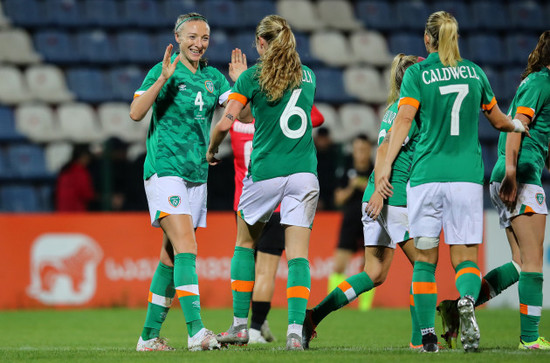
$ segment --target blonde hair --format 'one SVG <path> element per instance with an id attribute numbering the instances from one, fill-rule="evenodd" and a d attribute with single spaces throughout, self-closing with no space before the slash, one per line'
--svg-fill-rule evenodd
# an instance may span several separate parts
<path id="1" fill-rule="evenodd" d="M 459 50 L 458 43 L 458 24 L 455 18 L 450 13 L 443 11 L 438 11 L 430 15 L 426 23 L 425 31 L 428 35 L 430 39 L 430 46 L 434 49 L 438 51 L 441 63 L 445 66 L 456 66 L 458 61 L 462 60 Z"/>
<path id="2" fill-rule="evenodd" d="M 387 110 L 399 97 L 401 84 L 403 80 L 404 75 L 407 68 L 414 64 L 418 62 L 418 56 L 410 55 L 406 55 L 402 53 L 398 53 L 394 58 L 391 65 L 390 78 L 390 88 L 387 100 Z"/>
<path id="3" fill-rule="evenodd" d="M 293 33 L 289 25 L 285 19 L 276 15 L 268 15 L 261 20 L 256 29 L 256 42 L 260 36 L 267 41 L 268 47 L 260 58 L 258 65 L 259 83 L 261 88 L 267 95 L 267 101 L 274 102 L 279 100 L 287 89 L 293 89 L 299 86 L 302 81 L 302 70 L 300 58 L 296 50 L 296 41 Z"/>
<path id="4" fill-rule="evenodd" d="M 203 21 L 208 25 L 207 19 L 202 15 L 198 13 L 193 12 L 185 14 L 179 15 L 175 23 L 174 28 L 174 33 L 179 37 L 183 28 L 184 24 L 189 21 Z M 201 58 L 199 61 L 199 66 L 203 67 L 207 65 L 207 59 Z"/>
<path id="5" fill-rule="evenodd" d="M 535 48 L 529 55 L 527 64 L 526 68 L 522 74 L 521 77 L 522 80 L 526 78 L 529 74 L 540 71 L 543 68 L 550 65 L 550 31 L 544 31 L 541 35 L 537 44 Z"/>

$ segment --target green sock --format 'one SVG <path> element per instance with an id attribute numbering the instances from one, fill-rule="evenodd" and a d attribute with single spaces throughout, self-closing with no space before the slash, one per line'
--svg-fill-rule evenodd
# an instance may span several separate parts
<path id="1" fill-rule="evenodd" d="M 247 318 L 248 316 L 255 278 L 255 270 L 254 249 L 247 248 L 236 246 L 235 248 L 233 257 L 231 261 L 231 285 L 232 291 L 234 316 L 238 318 Z"/>
<path id="2" fill-rule="evenodd" d="M 479 296 L 476 302 L 476 306 L 483 304 L 499 294 L 510 286 L 517 282 L 519 279 L 520 268 L 513 262 L 509 262 L 492 270 L 484 276 L 481 284 L 481 288 Z"/>
<path id="3" fill-rule="evenodd" d="M 412 325 L 411 338 L 410 342 L 412 346 L 417 346 L 422 345 L 422 336 L 420 328 L 416 314 L 416 311 L 414 303 L 414 298 L 412 289 L 412 285 L 411 284 L 410 295 L 410 312 Z"/>
<path id="4" fill-rule="evenodd" d="M 295 258 L 288 261 L 287 297 L 288 305 L 288 324 L 295 324 L 302 325 L 304 321 L 307 304 L 309 297 L 311 282 L 309 262 L 306 258 Z"/>
<path id="5" fill-rule="evenodd" d="M 543 284 L 543 274 L 534 272 L 520 272 L 518 287 L 520 306 L 520 314 L 521 336 L 522 341 L 527 342 L 535 342 L 539 337 L 539 333 L 538 328 L 541 316 L 543 296 L 542 288 Z"/>
<path id="6" fill-rule="evenodd" d="M 475 303 L 479 295 L 481 286 L 481 273 L 476 263 L 472 261 L 468 260 L 463 262 L 456 266 L 455 271 L 456 272 L 455 279 L 455 284 L 458 291 L 461 297 L 468 296 L 472 297 Z"/>
<path id="7" fill-rule="evenodd" d="M 352 276 L 342 282 L 318 305 L 313 310 L 313 315 L 312 317 L 315 324 L 317 324 L 330 313 L 346 305 L 352 301 L 363 292 L 370 290 L 375 286 L 365 271 Z"/>
<path id="8" fill-rule="evenodd" d="M 327 293 L 329 293 L 336 289 L 340 283 L 344 281 L 347 277 L 347 275 L 342 273 L 338 273 L 334 272 L 335 273 L 330 274 L 328 278 L 328 282 L 327 286 L 328 288 Z"/>
<path id="9" fill-rule="evenodd" d="M 430 263 L 417 261 L 414 265 L 412 281 L 412 289 L 417 319 L 422 335 L 430 333 L 435 333 L 435 315 L 437 300 L 437 287 L 435 277 L 435 273 L 436 265 Z"/>
<path id="10" fill-rule="evenodd" d="M 147 340 L 159 337 L 160 330 L 163 323 L 170 308 L 175 293 L 173 277 L 174 279 L 174 268 L 160 262 L 153 276 L 150 288 L 148 300 L 148 305 L 145 323 L 141 336 L 143 340 Z"/>
<path id="11" fill-rule="evenodd" d="M 183 311 L 187 326 L 189 336 L 193 336 L 200 331 L 204 327 L 200 313 L 200 301 L 198 281 L 198 277 L 196 273 L 196 255 L 189 253 L 181 253 L 174 256 L 174 282 L 179 301 Z"/>

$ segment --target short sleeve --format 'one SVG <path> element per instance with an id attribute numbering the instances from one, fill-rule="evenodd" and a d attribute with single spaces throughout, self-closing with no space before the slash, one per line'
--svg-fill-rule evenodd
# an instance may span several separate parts
<path id="1" fill-rule="evenodd" d="M 398 106 L 400 107 L 405 104 L 410 105 L 418 109 L 421 102 L 421 94 L 419 84 L 418 84 L 420 68 L 415 65 L 408 68 L 405 73 L 402 83 L 400 93 L 400 97 Z"/>
<path id="2" fill-rule="evenodd" d="M 230 99 L 235 99 L 244 104 L 246 104 L 252 97 L 255 89 L 253 80 L 256 69 L 255 67 L 248 69 L 239 76 L 233 87 L 231 92 Z"/>
<path id="3" fill-rule="evenodd" d="M 134 98 L 139 96 L 147 91 L 157 80 L 161 73 L 162 69 L 162 64 L 160 63 L 156 65 L 148 72 L 148 73 L 145 78 L 138 90 L 136 90 L 134 94 Z"/>
<path id="4" fill-rule="evenodd" d="M 535 114 L 539 112 L 544 105 L 545 105 L 547 96 L 541 91 L 545 87 L 539 87 L 535 84 L 524 84 L 520 89 L 517 99 L 516 105 L 516 109 L 512 110 L 513 116 L 518 113 L 520 113 L 533 118 Z M 526 82 L 534 82 L 534 80 L 527 79 Z"/>
<path id="5" fill-rule="evenodd" d="M 482 91 L 481 98 L 481 109 L 485 111 L 491 110 L 497 102 L 493 92 L 490 84 L 486 75 L 480 67 L 476 67 L 476 71 L 479 75 L 482 88 L 481 93 Z"/>
<path id="6" fill-rule="evenodd" d="M 228 97 L 231 92 L 231 88 L 229 83 L 225 76 L 220 72 L 218 75 L 219 81 L 219 94 L 218 103 L 221 105 L 228 100 Z"/>

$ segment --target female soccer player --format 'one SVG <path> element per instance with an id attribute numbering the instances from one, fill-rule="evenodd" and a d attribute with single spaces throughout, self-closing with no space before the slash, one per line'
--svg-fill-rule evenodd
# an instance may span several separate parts
<path id="1" fill-rule="evenodd" d="M 436 352 L 438 348 L 434 326 L 437 291 L 435 280 L 435 271 L 438 258 L 439 237 L 443 226 L 446 243 L 450 245 L 451 261 L 456 273 L 456 285 L 461 297 L 458 303 L 461 326 L 463 348 L 468 351 L 478 349 L 480 335 L 474 312 L 474 304 L 480 291 L 481 277 L 477 262 L 477 248 L 482 241 L 483 223 L 483 165 L 478 137 L 478 114 L 480 106 L 494 127 L 502 131 L 524 132 L 526 128 L 518 119 L 512 122 L 500 111 L 486 76 L 479 66 L 460 57 L 458 45 L 458 23 L 452 15 L 442 10 L 429 15 L 425 28 L 424 41 L 429 55 L 426 60 L 410 67 L 406 72 L 402 84 L 398 111 L 386 157 L 386 162 L 377 177 L 376 185 L 386 197 L 392 196 L 391 167 L 410 129 L 415 116 L 419 114 L 419 139 L 414 153 L 407 193 L 407 207 L 409 215 L 410 235 L 414 238 L 417 250 L 412 282 L 412 291 L 416 313 L 422 334 L 423 351 Z"/>
<path id="2" fill-rule="evenodd" d="M 378 140 L 379 146 L 376 159 L 374 172 L 370 176 L 363 196 L 362 213 L 362 218 L 365 252 L 365 262 L 364 271 L 348 278 L 340 284 L 319 304 L 312 309 L 307 311 L 304 327 L 304 345 L 308 347 L 310 339 L 316 335 L 315 328 L 327 315 L 351 302 L 361 294 L 384 282 L 392 262 L 396 244 L 400 246 L 413 265 L 415 248 L 409 236 L 406 203 L 406 184 L 408 180 L 411 160 L 418 134 L 418 129 L 414 123 L 411 128 L 406 141 L 401 149 L 393 166 L 391 178 L 394 194 L 385 201 L 375 186 L 375 179 L 376 171 L 380 169 L 384 161 L 391 133 L 391 128 L 397 112 L 397 106 L 401 84 L 405 72 L 407 68 L 418 62 L 419 57 L 410 55 L 398 54 L 394 59 L 391 66 L 390 91 L 387 102 L 387 107 L 381 125 Z M 422 348 L 420 330 L 411 304 L 412 332 L 410 348 Z"/>
<path id="3" fill-rule="evenodd" d="M 288 310 L 287 350 L 302 350 L 302 329 L 310 286 L 310 274 L 308 258 L 308 245 L 319 193 L 319 185 L 316 173 L 316 154 L 311 132 L 312 127 L 310 117 L 316 85 L 315 75 L 309 68 L 301 64 L 294 36 L 286 20 L 279 16 L 269 15 L 260 21 L 256 29 L 256 48 L 260 56 L 258 64 L 243 72 L 233 87 L 229 102 L 223 116 L 214 129 L 207 154 L 207 160 L 214 166 L 218 161 L 215 156 L 219 145 L 244 106 L 250 103 L 255 120 L 255 130 L 248 174 L 243 183 L 243 189 L 238 208 L 236 247 L 231 265 L 231 275 L 233 295 L 234 320 L 229 330 L 218 335 L 219 342 L 230 344 L 245 344 L 248 340 L 247 320 L 255 274 L 254 248 L 264 226 L 277 206 L 281 203 L 281 223 L 285 228 L 285 249 L 289 265 L 287 286 Z"/>
<path id="4" fill-rule="evenodd" d="M 491 199 L 499 214 L 501 227 L 505 228 L 507 237 L 510 244 L 514 260 L 521 263 L 518 286 L 520 309 L 521 331 L 519 349 L 550 349 L 550 343 L 539 335 L 539 323 L 541 316 L 543 294 L 542 287 L 543 247 L 547 210 L 545 195 L 541 182 L 541 174 L 548 157 L 548 145 L 550 141 L 550 31 L 545 31 L 540 37 L 538 43 L 529 56 L 527 66 L 522 75 L 522 81 L 512 102 L 509 113 L 516 119 L 529 124 L 531 137 L 527 138 L 517 134 L 500 133 L 498 148 L 498 158 L 491 176 Z"/>
<path id="5" fill-rule="evenodd" d="M 161 227 L 164 233 L 159 265 L 153 277 L 150 289 L 147 315 L 143 330 L 137 345 L 137 351 L 172 350 L 158 334 L 176 292 L 187 322 L 189 350 L 205 350 L 216 349 L 220 346 L 212 332 L 204 328 L 200 313 L 200 303 L 198 281 L 195 265 L 197 250 L 194 230 L 198 227 L 206 227 L 206 186 L 208 167 L 205 157 L 212 115 L 217 104 L 224 104 L 230 92 L 229 83 L 219 71 L 206 65 L 202 58 L 209 45 L 210 29 L 207 21 L 201 14 L 189 13 L 178 17 L 174 28 L 175 38 L 179 45 L 179 52 L 171 56 L 172 44 L 167 46 L 163 61 L 154 66 L 147 75 L 141 87 L 137 90 L 131 106 L 130 117 L 137 121 L 141 120 L 152 106 L 152 117 L 147 138 L 147 154 L 144 167 L 144 180 L 152 226 Z"/>

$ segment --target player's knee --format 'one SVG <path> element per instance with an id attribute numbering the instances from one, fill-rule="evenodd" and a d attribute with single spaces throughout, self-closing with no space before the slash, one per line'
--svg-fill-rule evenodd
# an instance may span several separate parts
<path id="1" fill-rule="evenodd" d="M 364 270 L 374 284 L 374 287 L 381 285 L 385 280 L 387 276 L 387 272 L 386 272 L 382 269 L 376 269 L 368 268 L 370 269 L 365 268 L 365 270 Z"/>
<path id="2" fill-rule="evenodd" d="M 439 237 L 416 237 L 414 238 L 415 246 L 416 248 L 420 250 L 427 250 L 435 248 L 437 248 L 439 244 Z"/>

